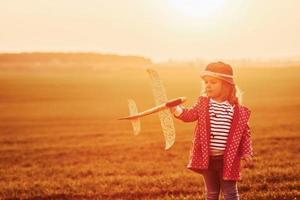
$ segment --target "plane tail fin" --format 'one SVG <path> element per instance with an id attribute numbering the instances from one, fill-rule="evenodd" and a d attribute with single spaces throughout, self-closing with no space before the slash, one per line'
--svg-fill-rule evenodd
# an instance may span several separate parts
<path id="1" fill-rule="evenodd" d="M 140 133 L 141 129 L 141 125 L 140 120 L 139 118 L 134 118 L 136 119 L 131 119 L 130 121 L 132 125 L 133 129 L 133 131 L 134 135 L 138 135 Z M 138 111 L 135 101 L 131 99 L 128 99 L 128 103 L 130 116 L 133 115 L 139 114 L 138 113 Z"/>

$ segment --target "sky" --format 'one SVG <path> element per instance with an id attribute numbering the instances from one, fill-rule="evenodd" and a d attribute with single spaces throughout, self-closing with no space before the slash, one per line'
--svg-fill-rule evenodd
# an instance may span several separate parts
<path id="1" fill-rule="evenodd" d="M 48 51 L 79 52 L 96 52 L 108 54 L 133 55 L 141 55 L 158 62 L 171 59 L 180 60 L 208 58 L 224 58 L 228 59 L 243 58 L 270 58 L 300 56 L 300 0 L 294 0 L 189 0 L 47 0 L 0 0 L 1 11 L 0 16 L 0 52 Z"/>

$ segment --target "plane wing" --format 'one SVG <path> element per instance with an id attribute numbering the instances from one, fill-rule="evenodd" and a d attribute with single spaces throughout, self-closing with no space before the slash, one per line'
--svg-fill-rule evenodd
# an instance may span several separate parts
<path id="1" fill-rule="evenodd" d="M 181 97 L 174 99 L 168 101 L 164 86 L 157 72 L 153 69 L 146 69 L 149 75 L 151 80 L 152 89 L 155 102 L 156 106 L 147 110 L 139 113 L 135 102 L 131 99 L 128 100 L 129 111 L 130 111 L 129 116 L 125 117 L 119 118 L 119 120 L 130 120 L 133 127 L 134 135 L 138 135 L 141 129 L 140 118 L 147 115 L 157 112 L 161 123 L 162 130 L 164 135 L 165 143 L 165 150 L 169 149 L 175 142 L 175 129 L 173 121 L 172 115 L 169 108 L 176 106 L 186 101 L 186 97 Z"/>
<path id="2" fill-rule="evenodd" d="M 174 144 L 175 140 L 175 129 L 173 120 L 172 115 L 169 109 L 165 109 L 158 113 L 165 140 L 165 147 L 166 151 L 168 149 Z M 157 72 L 153 69 L 147 69 L 147 71 L 150 77 L 154 99 L 157 106 L 163 103 L 167 102 L 167 96 L 162 81 L 159 76 Z"/>

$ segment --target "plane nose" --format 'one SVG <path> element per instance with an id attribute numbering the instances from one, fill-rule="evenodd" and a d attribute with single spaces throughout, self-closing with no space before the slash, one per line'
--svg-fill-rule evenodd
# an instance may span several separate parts
<path id="1" fill-rule="evenodd" d="M 182 103 L 186 101 L 186 97 L 180 97 Z"/>
<path id="2" fill-rule="evenodd" d="M 174 107 L 181 104 L 186 101 L 186 97 L 180 97 L 175 99 L 174 99 L 167 102 L 166 105 L 168 107 Z"/>

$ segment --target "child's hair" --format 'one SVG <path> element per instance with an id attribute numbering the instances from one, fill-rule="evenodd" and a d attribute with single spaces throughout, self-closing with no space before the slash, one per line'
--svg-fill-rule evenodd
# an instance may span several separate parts
<path id="1" fill-rule="evenodd" d="M 211 76 L 216 78 L 222 81 L 222 95 L 223 99 L 227 100 L 231 105 L 238 104 L 242 104 L 242 93 L 239 88 L 234 82 L 233 77 L 233 71 L 232 67 L 228 64 L 218 61 L 220 62 L 213 62 L 208 64 L 205 69 L 201 74 L 202 79 L 206 76 Z M 201 95 L 203 96 L 207 96 L 205 89 L 204 80 L 202 83 L 202 88 Z"/>
<path id="2" fill-rule="evenodd" d="M 237 85 L 233 85 L 228 83 L 228 82 L 222 80 L 222 92 L 224 97 L 231 105 L 238 104 L 242 105 L 242 95 L 243 93 Z M 207 96 L 205 89 L 204 81 L 202 81 L 201 92 L 201 96 Z"/>

